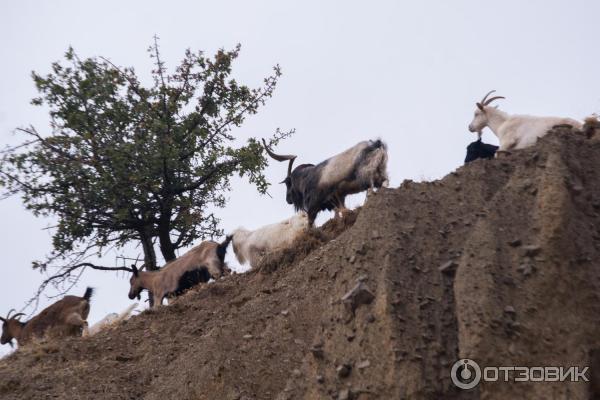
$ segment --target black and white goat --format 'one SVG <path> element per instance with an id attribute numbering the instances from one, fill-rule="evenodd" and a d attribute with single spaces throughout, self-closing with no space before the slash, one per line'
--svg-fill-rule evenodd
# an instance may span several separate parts
<path id="1" fill-rule="evenodd" d="M 386 186 L 388 182 L 387 165 L 388 156 L 386 144 L 380 140 L 363 141 L 341 153 L 326 160 L 316 165 L 310 164 L 302 164 L 292 170 L 293 163 L 297 155 L 277 155 L 262 141 L 269 156 L 278 161 L 289 161 L 287 176 L 281 183 L 285 183 L 287 188 L 286 201 L 294 206 L 297 211 L 305 211 L 308 215 L 308 222 L 311 227 L 318 213 L 323 210 L 335 210 L 341 212 L 345 209 L 345 197 L 349 195 Z"/>

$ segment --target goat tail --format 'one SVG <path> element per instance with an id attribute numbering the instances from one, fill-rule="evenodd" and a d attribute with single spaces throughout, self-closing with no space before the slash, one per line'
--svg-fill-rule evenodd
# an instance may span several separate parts
<path id="1" fill-rule="evenodd" d="M 87 287 L 85 292 L 83 296 L 84 299 L 89 302 L 94 293 L 94 289 L 90 287 Z"/>
<path id="2" fill-rule="evenodd" d="M 227 235 L 224 241 L 218 245 L 217 250 L 217 255 L 221 261 L 222 262 L 223 262 L 226 254 L 227 248 L 233 237 L 233 235 Z"/>

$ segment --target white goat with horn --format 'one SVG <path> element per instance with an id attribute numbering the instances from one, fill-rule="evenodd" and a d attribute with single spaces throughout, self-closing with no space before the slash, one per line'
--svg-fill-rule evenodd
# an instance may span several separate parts
<path id="1" fill-rule="evenodd" d="M 569 125 L 577 129 L 581 129 L 582 123 L 576 120 L 570 118 L 554 117 L 543 117 L 524 115 L 511 115 L 498 109 L 499 108 L 488 105 L 493 101 L 499 99 L 505 99 L 501 96 L 496 96 L 488 99 L 489 95 L 496 91 L 492 90 L 484 96 L 482 100 L 476 104 L 477 108 L 475 112 L 473 121 L 469 125 L 470 132 L 477 132 L 481 138 L 481 132 L 486 126 L 490 128 L 494 134 L 498 137 L 500 146 L 498 151 L 506 151 L 525 148 L 534 145 L 538 138 L 545 136 L 552 127 L 559 125 Z"/>

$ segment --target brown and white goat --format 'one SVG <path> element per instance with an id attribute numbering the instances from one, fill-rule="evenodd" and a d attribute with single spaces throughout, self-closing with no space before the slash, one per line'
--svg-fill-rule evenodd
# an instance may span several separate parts
<path id="1" fill-rule="evenodd" d="M 35 339 L 52 338 L 59 338 L 69 336 L 81 336 L 83 331 L 87 326 L 87 319 L 90 309 L 90 300 L 93 293 L 93 289 L 88 287 L 82 297 L 69 295 L 58 301 L 45 309 L 27 322 L 22 322 L 18 319 L 24 313 L 19 313 L 11 316 L 12 309 L 5 318 L 0 317 L 0 319 L 3 323 L 0 344 L 10 344 L 12 347 L 12 340 L 16 339 L 19 346 L 23 346 Z"/>
<path id="2" fill-rule="evenodd" d="M 130 279 L 130 290 L 128 295 L 130 299 L 139 298 L 142 290 L 147 290 L 152 294 L 150 307 L 157 307 L 161 305 L 164 298 L 168 296 L 178 296 L 188 289 L 202 282 L 208 282 L 209 278 L 218 279 L 223 275 L 227 268 L 224 261 L 227 247 L 233 237 L 229 236 L 221 243 L 210 241 L 203 242 L 175 260 L 171 261 L 158 271 L 141 271 L 132 265 L 132 275 Z"/>

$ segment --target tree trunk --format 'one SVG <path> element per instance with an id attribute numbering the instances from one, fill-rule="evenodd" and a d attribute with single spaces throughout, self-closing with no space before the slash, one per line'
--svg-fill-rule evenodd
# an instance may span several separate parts
<path id="1" fill-rule="evenodd" d="M 170 196 L 164 200 L 164 203 L 161 207 L 161 212 L 158 224 L 158 236 L 161 252 L 166 262 L 169 262 L 176 259 L 175 247 L 171 240 L 170 232 L 171 230 L 171 220 L 172 214 L 173 200 Z"/>
<path id="2" fill-rule="evenodd" d="M 140 241 L 141 241 L 144 253 L 144 261 L 146 270 L 150 271 L 157 270 L 157 262 L 156 255 L 152 241 L 152 235 L 145 232 L 140 232 Z"/>
<path id="3" fill-rule="evenodd" d="M 168 262 L 174 260 L 176 257 L 175 251 L 175 247 L 171 240 L 170 232 L 168 224 L 163 225 L 159 225 L 159 237 L 160 249 L 163 256 L 167 263 Z"/>

